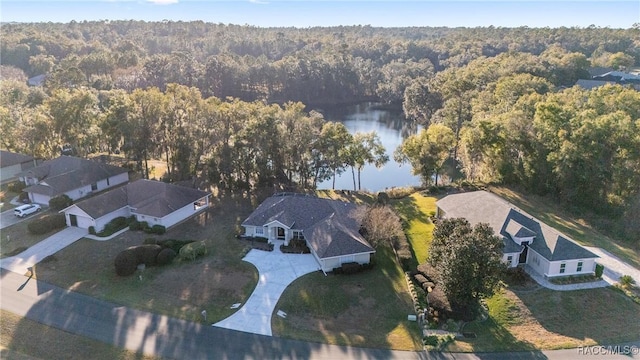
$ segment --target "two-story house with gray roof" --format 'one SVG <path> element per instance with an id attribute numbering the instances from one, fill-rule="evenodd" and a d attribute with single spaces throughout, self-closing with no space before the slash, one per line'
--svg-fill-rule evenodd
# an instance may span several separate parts
<path id="1" fill-rule="evenodd" d="M 494 194 L 484 191 L 476 191 L 449 195 L 437 201 L 437 216 L 443 218 L 465 218 L 473 225 L 480 223 L 488 223 L 503 240 L 503 260 L 511 267 L 525 264 L 538 273 L 546 277 L 593 274 L 595 270 L 595 260 L 598 256 L 584 248 L 566 236 Z"/>
<path id="2" fill-rule="evenodd" d="M 368 264 L 376 250 L 359 234 L 360 224 L 355 216 L 356 204 L 301 194 L 287 194 L 278 194 L 268 198 L 258 206 L 255 210 L 242 224 L 246 236 L 265 237 L 272 243 L 281 242 L 287 245 L 292 238 L 304 239 L 323 272 L 329 272 L 347 262 L 356 262 L 362 264 Z"/>
<path id="3" fill-rule="evenodd" d="M 94 161 L 71 156 L 61 156 L 54 159 L 45 161 L 37 166 L 17 174 L 27 187 L 23 190 L 28 193 L 31 202 L 48 205 L 51 198 L 66 195 L 73 200 L 80 199 L 89 195 L 129 181 L 128 169 L 101 163 Z"/>

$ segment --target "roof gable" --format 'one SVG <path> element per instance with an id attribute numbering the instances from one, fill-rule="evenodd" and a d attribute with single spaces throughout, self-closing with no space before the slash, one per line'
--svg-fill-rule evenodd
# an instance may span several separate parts
<path id="1" fill-rule="evenodd" d="M 529 247 L 549 261 L 556 261 L 573 259 L 596 258 L 597 256 L 571 240 L 553 228 L 540 221 L 496 195 L 483 191 L 470 192 L 450 195 L 436 202 L 437 206 L 445 212 L 447 217 L 464 217 L 473 225 L 481 222 L 489 224 L 494 230 L 500 229 L 497 233 L 501 235 L 506 239 L 504 252 L 516 252 L 510 250 L 515 249 L 512 245 L 519 246 L 511 239 L 511 235 L 507 229 L 509 226 L 511 230 L 518 228 L 514 223 L 527 230 L 518 229 L 522 234 L 531 232 L 536 235 Z"/>
<path id="2" fill-rule="evenodd" d="M 320 258 L 324 258 L 376 251 L 359 233 L 360 224 L 356 220 L 353 212 L 356 208 L 355 204 L 329 199 L 323 199 L 313 196 L 301 194 L 278 194 L 266 199 L 256 209 L 241 225 L 248 226 L 263 226 L 274 222 L 278 222 L 290 228 L 302 230 L 309 245 Z"/>

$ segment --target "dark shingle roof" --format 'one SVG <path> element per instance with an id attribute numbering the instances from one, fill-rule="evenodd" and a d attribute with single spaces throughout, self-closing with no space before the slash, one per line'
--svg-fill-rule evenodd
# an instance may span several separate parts
<path id="1" fill-rule="evenodd" d="M 35 177 L 40 180 L 40 184 L 28 187 L 24 190 L 27 192 L 37 193 L 52 196 L 56 196 L 64 193 L 68 191 L 76 189 L 119 174 L 127 172 L 127 169 L 80 158 L 68 156 L 60 156 L 58 158 L 46 161 L 38 166 L 22 172 L 18 176 L 24 176 Z"/>
<path id="2" fill-rule="evenodd" d="M 608 84 L 615 84 L 615 82 L 614 81 L 594 80 L 583 79 L 579 79 L 576 83 L 575 85 L 579 86 L 582 88 L 586 90 L 590 90 Z"/>
<path id="3" fill-rule="evenodd" d="M 3 150 L 0 150 L 0 167 L 6 167 L 14 165 L 19 164 L 33 160 L 33 157 L 27 155 L 16 153 L 11 152 Z"/>
<path id="4" fill-rule="evenodd" d="M 507 251 L 520 246 L 512 240 L 507 228 L 513 228 L 513 223 L 525 229 L 522 234 L 535 233 L 535 240 L 528 246 L 548 260 L 553 261 L 576 259 L 595 258 L 597 256 L 566 237 L 553 228 L 540 221 L 494 194 L 484 191 L 470 192 L 450 195 L 437 201 L 437 206 L 444 211 L 447 217 L 464 217 L 472 224 L 487 223 L 495 230 L 500 229 L 497 233 L 503 236 L 505 244 L 504 253 L 518 251 Z"/>
<path id="5" fill-rule="evenodd" d="M 354 210 L 358 207 L 354 204 L 335 200 L 325 199 L 299 194 L 290 194 L 273 196 L 265 200 L 241 225 L 262 226 L 272 222 L 277 221 L 290 228 L 302 230 L 307 241 L 319 258 L 326 258 L 374 251 L 370 244 L 359 234 L 360 225 L 355 218 Z"/>
<path id="6" fill-rule="evenodd" d="M 175 211 L 210 194 L 204 191 L 150 180 L 142 179 L 121 187 L 110 190 L 104 193 L 80 202 L 75 205 L 95 219 L 125 206 L 130 206 L 134 212 L 138 214 L 161 218 Z"/>

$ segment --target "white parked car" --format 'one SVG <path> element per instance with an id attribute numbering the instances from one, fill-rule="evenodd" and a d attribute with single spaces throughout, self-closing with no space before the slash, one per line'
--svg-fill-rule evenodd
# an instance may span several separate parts
<path id="1" fill-rule="evenodd" d="M 41 206 L 37 204 L 27 204 L 15 208 L 14 211 L 14 215 L 18 217 L 22 218 L 33 213 L 41 211 Z"/>

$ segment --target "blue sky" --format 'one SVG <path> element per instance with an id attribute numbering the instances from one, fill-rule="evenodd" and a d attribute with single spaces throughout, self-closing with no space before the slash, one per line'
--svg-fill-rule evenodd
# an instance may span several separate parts
<path id="1" fill-rule="evenodd" d="M 39 22 L 63 22 L 89 20 L 125 20 L 130 19 L 150 21 L 170 20 L 179 21 L 202 20 L 206 22 L 260 26 L 265 27 L 292 26 L 299 27 L 349 25 L 366 25 L 386 27 L 403 26 L 440 26 L 459 27 L 494 26 L 508 27 L 527 26 L 531 27 L 590 26 L 621 28 L 629 28 L 635 23 L 640 23 L 640 0 L 606 1 L 585 0 L 581 1 L 553 0 L 526 1 L 522 0 L 492 0 L 458 1 L 418 0 L 406 1 L 376 0 L 224 0 L 131 0 L 0 0 L 0 21 Z"/>

